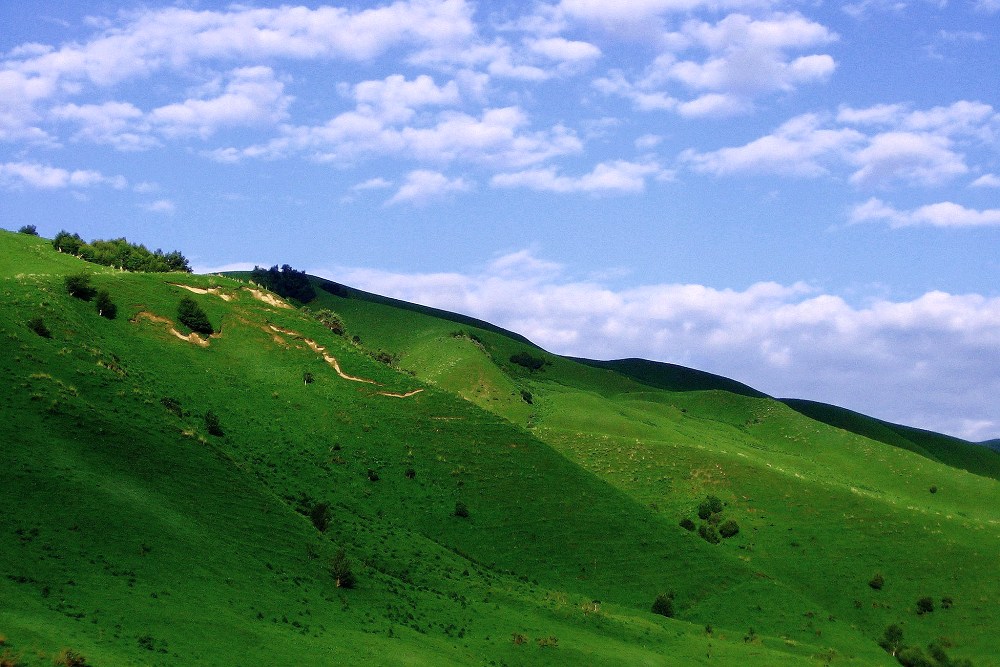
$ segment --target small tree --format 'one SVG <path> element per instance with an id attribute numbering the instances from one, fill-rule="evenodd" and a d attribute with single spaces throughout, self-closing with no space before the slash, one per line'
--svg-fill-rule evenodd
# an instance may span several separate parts
<path id="1" fill-rule="evenodd" d="M 880 573 L 876 573 L 868 583 L 869 586 L 874 590 L 881 590 L 884 585 L 884 576 Z"/>
<path id="2" fill-rule="evenodd" d="M 347 589 L 354 589 L 356 582 L 352 569 L 352 565 L 344 550 L 340 548 L 331 561 L 330 572 L 335 582 L 336 587 Z"/>
<path id="3" fill-rule="evenodd" d="M 32 236 L 38 236 L 38 234 L 36 226 L 32 224 L 22 226 L 18 229 L 18 233 L 24 234 Z"/>
<path id="4" fill-rule="evenodd" d="M 670 618 L 674 616 L 673 601 L 673 595 L 661 593 L 655 599 L 651 609 L 652 613 L 664 616 Z"/>
<path id="5" fill-rule="evenodd" d="M 686 517 L 680 520 L 679 525 L 686 530 L 691 531 L 695 530 L 696 526 L 692 519 Z"/>
<path id="6" fill-rule="evenodd" d="M 205 421 L 206 427 L 210 435 L 220 437 L 224 435 L 218 416 L 212 411 L 210 410 L 205 413 Z"/>
<path id="7" fill-rule="evenodd" d="M 714 526 L 707 524 L 700 524 L 698 531 L 699 535 L 706 541 L 711 544 L 717 544 L 721 541 L 719 535 Z"/>
<path id="8" fill-rule="evenodd" d="M 469 518 L 469 511 L 467 506 L 463 502 L 459 501 L 455 503 L 454 516 L 461 518 Z"/>
<path id="9" fill-rule="evenodd" d="M 930 596 L 919 598 L 916 604 L 916 607 L 918 615 L 922 615 L 926 613 L 934 612 L 934 602 Z"/>
<path id="10" fill-rule="evenodd" d="M 117 314 L 117 306 L 111 300 L 109 292 L 105 290 L 100 290 L 97 294 L 95 305 L 97 311 L 99 315 L 108 319 L 115 319 Z"/>
<path id="11" fill-rule="evenodd" d="M 193 331 L 201 334 L 210 335 L 215 332 L 205 313 L 201 308 L 196 301 L 189 297 L 183 297 L 178 304 L 178 320 Z"/>
<path id="12" fill-rule="evenodd" d="M 885 629 L 883 639 L 879 641 L 879 645 L 887 652 L 895 656 L 902 646 L 903 635 L 903 631 L 901 627 L 895 624 L 891 624 Z"/>
<path id="13" fill-rule="evenodd" d="M 66 276 L 64 280 L 65 286 L 69 294 L 74 297 L 85 301 L 89 301 L 94 297 L 95 291 L 90 282 L 90 276 L 85 273 Z"/>
<path id="14" fill-rule="evenodd" d="M 705 497 L 705 499 L 698 507 L 698 516 L 703 520 L 707 520 L 713 514 L 721 513 L 724 507 L 722 502 L 718 497 L 711 495 Z"/>
<path id="15" fill-rule="evenodd" d="M 314 375 L 310 372 L 303 372 L 303 381 L 305 385 L 313 384 L 314 380 Z"/>

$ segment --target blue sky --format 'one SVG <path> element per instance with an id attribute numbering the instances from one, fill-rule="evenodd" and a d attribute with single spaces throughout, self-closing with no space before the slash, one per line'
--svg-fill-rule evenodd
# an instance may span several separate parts
<path id="1" fill-rule="evenodd" d="M 881 417 L 978 439 L 1000 436 L 995 398 L 1000 391 L 1000 118 L 996 66 L 1000 59 L 1000 1 L 785 2 L 774 0 L 557 0 L 511 3 L 452 0 L 401 0 L 391 3 L 277 4 L 56 2 L 2 3 L 0 17 L 0 225 L 35 224 L 45 237 L 65 228 L 87 238 L 125 236 L 154 248 L 181 249 L 200 270 L 285 263 L 368 289 L 467 313 L 515 329 L 555 352 L 603 358 L 637 356 L 681 363 L 734 377 L 769 393 L 832 402 Z"/>

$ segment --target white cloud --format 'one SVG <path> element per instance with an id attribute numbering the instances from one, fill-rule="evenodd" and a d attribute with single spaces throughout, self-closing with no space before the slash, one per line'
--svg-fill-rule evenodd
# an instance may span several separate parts
<path id="1" fill-rule="evenodd" d="M 1000 177 L 994 174 L 984 174 L 971 183 L 969 187 L 979 187 L 1000 188 Z"/>
<path id="2" fill-rule="evenodd" d="M 222 127 L 266 125 L 276 124 L 287 117 L 287 109 L 293 98 L 284 94 L 284 84 L 276 79 L 271 67 L 258 66 L 234 69 L 224 91 L 220 96 L 209 99 L 192 99 L 154 109 L 149 115 L 149 119 L 165 136 L 181 136 L 196 135 L 206 139 Z"/>
<path id="3" fill-rule="evenodd" d="M 755 97 L 778 91 L 790 92 L 802 84 L 825 81 L 833 72 L 837 64 L 829 54 L 810 54 L 793 57 L 787 52 L 827 45 L 838 38 L 824 26 L 795 13 L 776 12 L 766 18 L 756 19 L 744 14 L 731 14 L 716 23 L 689 20 L 676 32 L 667 34 L 661 39 L 665 49 L 648 67 L 643 77 L 633 81 L 628 80 L 619 72 L 597 80 L 594 85 L 604 93 L 622 96 L 632 100 L 638 110 L 676 110 L 685 116 L 730 115 L 751 111 Z M 699 95 L 678 105 L 678 94 L 670 91 L 671 84 L 678 84 Z M 679 53 L 697 51 L 697 58 L 679 59 Z"/>
<path id="4" fill-rule="evenodd" d="M 787 121 L 772 134 L 753 141 L 743 146 L 725 148 L 705 153 L 689 150 L 682 153 L 681 159 L 697 171 L 719 175 L 727 175 L 740 172 L 767 173 L 812 177 L 828 173 L 828 165 L 844 159 L 865 139 L 862 134 L 852 129 L 824 129 L 823 118 L 815 114 L 806 114 Z"/>
<path id="5" fill-rule="evenodd" d="M 396 193 L 387 201 L 385 205 L 393 205 L 402 203 L 425 204 L 432 200 L 442 198 L 452 193 L 468 191 L 471 187 L 470 183 L 462 178 L 451 179 L 438 172 L 427 170 L 415 170 L 407 174 L 406 180 Z"/>
<path id="6" fill-rule="evenodd" d="M 978 12 L 986 14 L 992 14 L 1000 12 L 1000 0 L 975 0 L 974 9 Z"/>
<path id="7" fill-rule="evenodd" d="M 74 141 L 82 141 L 110 145 L 119 150 L 145 150 L 159 145 L 157 139 L 150 135 L 150 125 L 145 119 L 145 114 L 133 104 L 125 102 L 107 102 L 100 104 L 67 104 L 54 107 L 50 112 L 50 116 L 56 121 L 76 123 L 80 128 L 73 136 Z"/>
<path id="8" fill-rule="evenodd" d="M 856 223 L 878 221 L 885 222 L 894 228 L 916 226 L 949 227 L 983 227 L 1000 226 L 1000 209 L 977 210 L 968 208 L 952 202 L 943 202 L 927 205 L 908 211 L 901 211 L 876 198 L 871 198 L 866 202 L 853 208 L 850 215 L 851 222 Z"/>
<path id="9" fill-rule="evenodd" d="M 122 176 L 106 176 L 95 170 L 70 170 L 29 162 L 7 162 L 0 165 L 0 184 L 9 189 L 19 189 L 25 186 L 38 189 L 84 188 L 98 186 L 106 186 L 121 190 L 127 187 L 127 180 Z"/>
<path id="10" fill-rule="evenodd" d="M 173 214 L 177 208 L 173 201 L 166 199 L 160 199 L 141 206 L 146 211 L 154 213 Z"/>
<path id="11" fill-rule="evenodd" d="M 380 189 L 384 189 L 392 187 L 392 182 L 389 181 L 381 177 L 375 177 L 354 185 L 351 189 L 356 191 Z"/>
<path id="12" fill-rule="evenodd" d="M 898 181 L 918 185 L 938 185 L 968 172 L 968 168 L 961 155 L 952 150 L 952 143 L 947 137 L 926 133 L 902 132 L 886 132 L 872 137 L 868 145 L 853 155 L 852 159 L 860 168 L 849 177 L 852 183 L 867 187 L 885 185 Z"/>
<path id="13" fill-rule="evenodd" d="M 603 359 L 635 356 L 678 363 L 736 378 L 770 394 L 826 401 L 895 421 L 975 437 L 996 432 L 995 397 L 1000 388 L 1000 298 L 931 292 L 907 301 L 876 300 L 854 307 L 838 296 L 820 293 L 806 284 L 757 283 L 739 292 L 689 284 L 657 284 L 614 290 L 593 281 L 574 280 L 558 265 L 523 251 L 499 258 L 477 273 L 402 274 L 363 269 L 343 269 L 326 273 L 330 278 L 374 292 L 467 314 L 506 327 L 557 353 Z"/>
<path id="14" fill-rule="evenodd" d="M 358 103 L 358 113 L 374 115 L 387 123 L 405 123 L 411 119 L 419 107 L 428 106 L 453 106 L 459 104 L 461 99 L 457 83 L 453 80 L 441 87 L 437 86 L 431 76 L 421 75 L 409 82 L 401 75 L 392 75 L 383 80 L 364 81 L 353 87 L 352 95 Z"/>
<path id="15" fill-rule="evenodd" d="M 590 173 L 577 177 L 561 176 L 553 167 L 509 173 L 503 173 L 492 176 L 491 185 L 504 188 L 523 187 L 535 190 L 563 193 L 586 192 L 590 193 L 609 192 L 633 193 L 644 191 L 647 176 L 662 173 L 662 168 L 654 162 L 640 163 L 617 160 L 598 164 Z"/>
<path id="16" fill-rule="evenodd" d="M 442 111 L 428 125 L 407 125 L 400 127 L 387 124 L 383 120 L 354 110 L 338 115 L 322 126 L 282 127 L 282 136 L 265 144 L 240 149 L 230 148 L 213 151 L 209 155 L 218 161 L 235 162 L 245 158 L 276 158 L 298 153 L 305 153 L 320 161 L 348 163 L 359 158 L 395 155 L 426 163 L 462 162 L 518 168 L 543 162 L 553 157 L 582 151 L 582 142 L 570 131 L 559 124 L 547 131 L 531 131 L 527 129 L 529 118 L 518 106 L 484 110 L 479 118 L 457 111 Z"/>

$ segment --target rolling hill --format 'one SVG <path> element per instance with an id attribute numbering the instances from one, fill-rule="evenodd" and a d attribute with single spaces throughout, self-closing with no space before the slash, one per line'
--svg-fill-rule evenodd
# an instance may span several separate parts
<path id="1" fill-rule="evenodd" d="M 0 490 L 0 664 L 71 664 L 75 654 L 91 665 L 387 664 L 897 665 L 880 643 L 890 625 L 902 629 L 903 656 L 945 650 L 951 663 L 989 664 L 997 651 L 999 583 L 992 575 L 1000 548 L 999 454 L 961 441 L 883 423 L 829 406 L 777 401 L 727 378 L 640 360 L 597 362 L 559 357 L 491 324 L 313 279 L 318 296 L 303 309 L 236 276 L 121 272 L 56 252 L 46 239 L 0 232 L 0 331 L 3 335 L 0 440 L 4 477 Z M 93 302 L 68 295 L 65 279 L 83 272 L 117 304 L 117 318 L 101 317 Z M 178 320 L 178 304 L 186 297 L 202 308 L 216 333 L 200 337 Z M 335 310 L 347 330 L 338 336 L 315 316 L 323 309 Z"/>

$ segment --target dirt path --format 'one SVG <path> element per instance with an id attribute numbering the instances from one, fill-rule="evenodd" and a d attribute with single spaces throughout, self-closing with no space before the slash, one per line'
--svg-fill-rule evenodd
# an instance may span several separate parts
<path id="1" fill-rule="evenodd" d="M 402 398 L 408 398 L 420 393 L 425 390 L 421 388 L 404 393 L 380 392 L 376 392 L 380 395 L 389 397 Z"/>
<path id="2" fill-rule="evenodd" d="M 291 309 L 294 307 L 279 298 L 273 295 L 254 288 L 244 287 L 244 289 L 250 292 L 253 297 L 263 302 L 278 308 Z"/>
<path id="3" fill-rule="evenodd" d="M 169 325 L 169 332 L 181 340 L 203 347 L 209 347 L 209 340 L 202 337 L 193 331 L 187 335 L 183 334 L 174 327 L 173 321 L 168 318 L 146 311 L 141 311 L 134 316 L 129 322 L 136 323 L 141 319 L 146 319 L 155 322 Z"/>
<path id="4" fill-rule="evenodd" d="M 234 297 L 230 294 L 222 292 L 222 287 L 202 288 L 176 283 L 167 283 L 169 284 L 197 294 L 211 294 L 219 297 L 226 301 L 231 301 Z"/>

